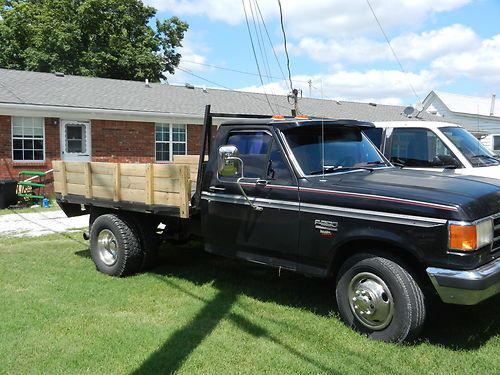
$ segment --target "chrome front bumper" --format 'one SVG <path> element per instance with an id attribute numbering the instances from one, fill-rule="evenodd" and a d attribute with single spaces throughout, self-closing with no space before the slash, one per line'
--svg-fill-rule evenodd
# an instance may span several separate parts
<path id="1" fill-rule="evenodd" d="M 463 271 L 429 267 L 426 270 L 438 294 L 443 302 L 453 304 L 470 305 L 474 305 L 499 293 L 500 291 L 500 258 L 497 259 L 480 267 L 473 270 Z"/>

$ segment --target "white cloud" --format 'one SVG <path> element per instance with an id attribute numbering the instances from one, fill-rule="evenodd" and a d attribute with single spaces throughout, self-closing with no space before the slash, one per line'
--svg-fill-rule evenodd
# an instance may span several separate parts
<path id="1" fill-rule="evenodd" d="M 320 98 L 322 90 L 324 98 L 355 101 L 372 102 L 384 104 L 403 104 L 400 98 L 405 97 L 412 97 L 412 102 L 416 102 L 410 87 L 410 82 L 422 99 L 436 84 L 436 76 L 429 71 L 423 70 L 418 73 L 404 73 L 394 70 L 369 70 L 364 72 L 358 71 L 342 71 L 332 74 L 309 76 L 294 76 L 293 80 L 297 88 L 302 90 L 304 96 L 308 96 L 309 88 L 307 81 L 311 79 L 313 87 L 312 96 Z M 265 92 L 269 94 L 285 94 L 289 91 L 284 83 L 276 82 L 263 86 L 254 86 L 242 88 L 243 91 L 260 92 Z"/>
<path id="2" fill-rule="evenodd" d="M 489 39 L 483 40 L 478 48 L 464 52 L 451 53 L 446 56 L 441 57 L 432 62 L 431 66 L 435 70 L 446 77 L 453 79 L 462 76 L 474 79 L 480 79 L 488 83 L 495 85 L 500 85 L 500 34 Z"/>
<path id="3" fill-rule="evenodd" d="M 377 26 L 366 1 L 338 0 L 317 0 L 306 2 L 302 0 L 284 0 L 282 4 L 286 28 L 289 33 L 298 37 L 312 36 L 312 35 L 332 37 L 351 35 L 361 35 L 368 32 L 378 32 Z M 413 29 L 435 13 L 448 11 L 459 8 L 471 2 L 471 0 L 400 0 L 395 4 L 395 0 L 378 0 L 372 2 L 372 6 L 383 26 L 388 30 L 395 28 Z M 244 22 L 244 16 L 241 1 L 237 0 L 146 0 L 145 2 L 161 10 L 166 10 L 177 15 L 203 15 L 212 20 L 219 21 L 234 25 Z M 278 6 L 276 0 L 260 0 L 259 6 L 266 19 L 277 19 L 279 15 Z"/>
<path id="4" fill-rule="evenodd" d="M 405 33 L 391 40 L 391 44 L 400 60 L 428 60 L 435 57 L 445 55 L 457 51 L 462 51 L 475 48 L 481 44 L 480 39 L 472 29 L 459 24 L 455 24 L 441 29 L 423 32 L 419 34 L 415 33 Z M 379 60 L 394 61 L 387 43 L 364 38 L 344 39 L 332 39 L 326 42 L 316 38 L 303 38 L 294 50 L 295 54 L 305 54 L 317 61 L 330 64 L 337 62 L 368 63 Z"/>

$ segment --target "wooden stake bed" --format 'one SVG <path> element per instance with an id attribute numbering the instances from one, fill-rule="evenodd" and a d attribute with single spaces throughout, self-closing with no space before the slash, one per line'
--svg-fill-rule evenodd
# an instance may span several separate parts
<path id="1" fill-rule="evenodd" d="M 109 207 L 138 207 L 142 210 L 156 212 L 163 211 L 184 218 L 189 218 L 189 208 L 191 196 L 191 187 L 196 180 L 198 156 L 194 155 L 176 156 L 173 164 L 138 164 L 91 162 L 75 162 L 53 161 L 55 192 L 65 201 L 72 203 L 99 205 L 98 201 Z"/>

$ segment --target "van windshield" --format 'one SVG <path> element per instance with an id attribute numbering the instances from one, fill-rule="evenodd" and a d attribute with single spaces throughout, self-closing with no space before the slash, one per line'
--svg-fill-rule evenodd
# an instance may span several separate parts
<path id="1" fill-rule="evenodd" d="M 472 165 L 474 167 L 482 167 L 500 164 L 500 160 L 496 157 L 481 144 L 479 140 L 466 130 L 459 127 L 441 127 L 440 129 L 443 133 L 462 153 Z"/>
<path id="2" fill-rule="evenodd" d="M 381 156 L 377 150 L 358 128 L 335 126 L 325 126 L 323 135 L 321 126 L 311 125 L 290 129 L 283 132 L 287 142 L 302 170 L 307 175 L 313 175 L 325 173 L 334 173 L 338 171 L 371 169 L 376 168 L 390 166 Z"/>

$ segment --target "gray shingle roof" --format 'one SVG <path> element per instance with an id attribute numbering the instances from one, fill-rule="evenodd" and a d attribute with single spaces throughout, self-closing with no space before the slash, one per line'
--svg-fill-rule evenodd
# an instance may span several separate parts
<path id="1" fill-rule="evenodd" d="M 211 104 L 213 112 L 219 112 L 249 114 L 271 114 L 264 94 L 214 89 L 191 88 L 156 83 L 150 84 L 148 88 L 144 82 L 73 76 L 60 77 L 50 73 L 43 73 L 0 69 L 0 103 L 39 105 L 43 106 L 122 110 L 167 114 L 172 113 L 202 116 L 206 104 Z M 299 103 L 301 112 L 311 116 L 339 118 L 352 118 L 373 121 L 409 120 L 402 113 L 404 107 L 398 106 L 362 103 L 345 101 L 339 102 L 332 100 L 304 98 Z M 277 114 L 290 115 L 290 107 L 285 96 L 270 95 L 269 99 Z M 427 120 L 442 120 L 444 119 L 422 112 L 421 117 Z"/>

